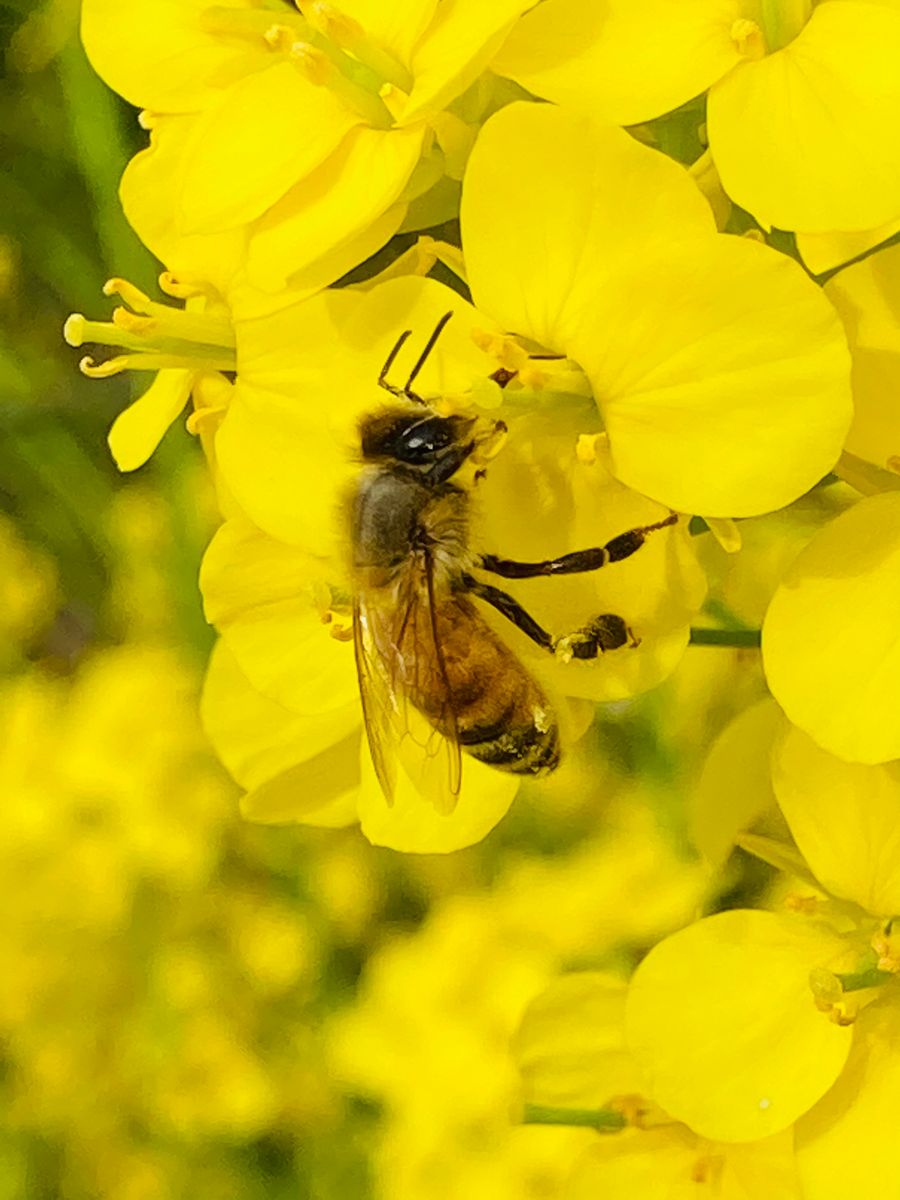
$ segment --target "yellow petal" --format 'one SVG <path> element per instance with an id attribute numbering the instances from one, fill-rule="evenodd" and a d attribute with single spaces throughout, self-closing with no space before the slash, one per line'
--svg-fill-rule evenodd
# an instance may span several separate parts
<path id="1" fill-rule="evenodd" d="M 588 113 L 613 124 L 634 124 L 660 116 L 699 94 L 728 71 L 741 57 L 730 32 L 739 10 L 726 0 L 640 0 L 608 0 L 604 3 L 587 3 L 583 0 L 544 0 L 518 23 L 499 54 L 494 69 L 510 77 L 538 96 Z"/>
<path id="2" fill-rule="evenodd" d="M 715 224 L 705 200 L 685 170 L 663 155 L 642 146 L 620 130 L 595 125 L 589 120 L 549 106 L 515 103 L 488 120 L 475 145 L 464 182 L 461 215 L 463 246 L 473 300 L 505 329 L 529 336 L 548 348 L 563 348 L 574 320 L 629 262 L 652 259 L 656 249 L 678 238 L 714 232 Z"/>
<path id="3" fill-rule="evenodd" d="M 303 179 L 336 150 L 345 135 L 362 120 L 325 87 L 311 83 L 289 62 L 283 62 L 252 74 L 227 89 L 220 101 L 202 114 L 193 127 L 185 152 L 185 162 L 178 205 L 182 233 L 213 233 L 253 220 L 282 197 L 298 180 Z"/>
<path id="4" fill-rule="evenodd" d="M 219 641 L 211 657 L 201 705 L 203 725 L 217 753 L 233 777 L 250 792 L 242 800 L 242 811 L 249 820 L 268 822 L 298 821 L 309 824 L 335 826 L 356 821 L 356 790 L 359 781 L 358 754 L 361 714 L 358 702 L 325 713 L 302 716 L 287 710 L 253 689 L 224 642 Z"/>
<path id="5" fill-rule="evenodd" d="M 132 471 L 143 465 L 152 455 L 170 426 L 180 415 L 188 401 L 195 375 L 192 370 L 168 369 L 158 372 L 147 391 L 116 418 L 109 432 L 108 441 L 114 460 L 121 471 Z"/>
<path id="6" fill-rule="evenodd" d="M 724 1200 L 756 1200 L 759 1196 L 769 1200 L 811 1200 L 802 1189 L 794 1152 L 794 1130 L 787 1130 L 782 1133 L 747 1144 L 732 1144 L 715 1147 L 722 1151 L 724 1159 L 720 1196 Z"/>
<path id="7" fill-rule="evenodd" d="M 374 772 L 367 746 L 363 746 L 362 781 L 359 797 L 359 815 L 362 831 L 372 844 L 408 853 L 448 853 L 480 842 L 506 814 L 518 790 L 519 778 L 483 764 L 468 756 L 464 759 L 461 789 L 455 809 L 449 815 L 438 812 L 431 800 L 416 788 L 415 784 L 403 770 L 399 772 L 392 805 L 388 805 Z"/>
<path id="8" fill-rule="evenodd" d="M 797 844 L 814 874 L 830 894 L 854 901 L 873 914 L 882 916 L 900 913 L 900 763 L 871 766 L 845 762 L 824 751 L 798 729 L 791 729 L 779 745 L 774 757 L 772 777 L 778 801 Z"/>
<path id="9" fill-rule="evenodd" d="M 726 1141 L 750 1141 L 782 1131 L 815 1103 L 839 1075 L 849 1050 L 852 1032 L 833 1023 L 815 1007 L 808 979 L 811 968 L 828 963 L 839 947 L 838 938 L 801 919 L 754 911 L 728 911 L 702 920 L 658 944 L 642 962 L 631 983 L 626 1012 L 627 1041 L 647 1079 L 650 1096 L 668 1112 L 705 1137 Z"/>
<path id="10" fill-rule="evenodd" d="M 620 978 L 593 972 L 573 972 L 555 981 L 528 1006 L 512 1047 L 523 1081 L 523 1097 L 526 1103 L 574 1108 L 591 1109 L 606 1107 L 614 1097 L 640 1093 L 644 1085 L 639 1071 L 625 1044 L 624 1010 L 627 987 Z"/>
<path id="11" fill-rule="evenodd" d="M 896 131 L 900 118 L 900 9 L 852 0 L 831 0 L 816 6 L 801 33 L 784 49 L 757 61 L 743 63 L 709 91 L 707 120 L 710 148 L 727 193 L 766 227 L 821 233 L 870 229 L 896 218 L 900 212 L 900 151 Z"/>
<path id="12" fill-rule="evenodd" d="M 321 564 L 291 547 L 266 536 L 245 520 L 232 519 L 220 528 L 207 551 L 201 570 L 201 584 L 207 617 L 216 626 L 250 683 L 267 697 L 302 715 L 319 715 L 341 709 L 359 700 L 353 643 L 330 636 L 330 626 L 324 623 L 320 597 L 326 584 Z"/>
<path id="13" fill-rule="evenodd" d="M 185 151 L 197 119 L 193 116 L 156 117 L 150 135 L 150 147 L 130 159 L 120 182 L 120 198 L 128 221 L 146 246 L 175 276 L 191 276 L 208 283 L 223 295 L 236 274 L 244 252 L 245 232 L 239 228 L 212 234 L 183 234 L 178 226 L 176 210 L 172 202 L 173 181 L 180 177 L 185 159 Z"/>
<path id="14" fill-rule="evenodd" d="M 900 757 L 900 725 L 894 717 L 900 706 L 900 641 L 897 636 L 897 614 L 900 609 L 900 492 L 867 497 L 833 521 L 814 538 L 787 572 L 770 605 L 763 628 L 763 660 L 770 688 L 790 719 L 830 752 L 850 761 L 876 763 Z"/>
<path id="15" fill-rule="evenodd" d="M 270 58 L 261 38 L 257 49 L 249 40 L 231 40 L 207 31 L 203 25 L 203 12 L 211 7 L 211 0 L 132 0 L 126 5 L 117 0 L 84 0 L 81 11 L 81 36 L 91 64 L 109 86 L 135 106 L 163 112 L 193 112 L 216 100 L 229 84 L 264 67 Z M 230 8 L 254 7 L 249 0 L 232 0 Z"/>
<path id="16" fill-rule="evenodd" d="M 853 1047 L 844 1073 L 823 1100 L 797 1125 L 797 1162 L 805 1200 L 845 1200 L 849 1196 L 889 1196 L 897 1178 L 896 1114 L 900 1105 L 900 1006 L 895 995 L 867 1009 L 858 1019 Z"/>
<path id="17" fill-rule="evenodd" d="M 489 5 L 477 0 L 442 0 L 432 21 L 414 49 L 411 61 L 414 86 L 399 118 L 403 124 L 442 109 L 465 90 L 491 61 L 521 12 L 531 4 L 533 0 L 493 0 Z"/>
<path id="18" fill-rule="evenodd" d="M 826 285 L 826 293 L 837 309 L 845 325 L 853 357 L 852 381 L 854 397 L 854 419 L 846 443 L 847 451 L 882 467 L 896 471 L 900 465 L 900 246 L 893 246 L 841 272 Z"/>
<path id="19" fill-rule="evenodd" d="M 849 261 L 881 243 L 900 231 L 900 220 L 893 220 L 875 229 L 851 233 L 842 232 L 815 234 L 797 233 L 796 245 L 802 259 L 812 273 L 820 274 Z"/>
<path id="20" fill-rule="evenodd" d="M 831 307 L 796 264 L 751 240 L 720 235 L 639 255 L 627 270 L 623 266 L 585 309 L 569 340 L 569 352 L 585 369 L 606 422 L 616 475 L 630 486 L 678 510 L 720 516 L 746 516 L 779 508 L 800 496 L 830 470 L 839 455 L 851 417 L 849 358 L 843 333 Z"/>
<path id="21" fill-rule="evenodd" d="M 783 722 L 782 714 L 771 699 L 766 698 L 743 710 L 720 734 L 710 749 L 699 780 L 690 798 L 690 820 L 692 840 L 711 866 L 718 868 L 722 866 L 733 848 L 737 835 L 747 829 L 774 804 L 769 762 L 773 741 Z"/>
<path id="22" fill-rule="evenodd" d="M 794 1161 L 793 1134 L 789 1131 L 748 1144 L 708 1143 L 682 1126 L 674 1125 L 658 1129 L 634 1130 L 603 1139 L 579 1161 L 566 1194 L 568 1200 L 692 1200 L 711 1194 L 721 1200 L 802 1200 Z"/>
<path id="23" fill-rule="evenodd" d="M 368 36 L 393 54 L 408 67 L 414 47 L 434 16 L 438 0 L 391 0 L 390 4 L 381 0 L 340 0 L 339 9 L 359 21 Z"/>
<path id="24" fill-rule="evenodd" d="M 252 281 L 265 290 L 277 290 L 288 276 L 301 269 L 310 269 L 318 260 L 346 242 L 364 235 L 395 203 L 401 195 L 420 156 L 425 127 L 384 131 L 362 128 L 353 130 L 323 164 L 290 190 L 253 227 L 248 247 L 247 268 Z M 397 231 L 404 214 L 398 209 L 385 229 L 378 230 L 379 243 L 371 248 L 373 253 Z M 364 252 L 344 269 L 349 269 L 368 256 Z M 329 284 L 342 272 L 338 271 L 324 281 Z"/>
<path id="25" fill-rule="evenodd" d="M 354 477 L 359 451 L 357 425 L 361 414 L 384 405 L 386 395 L 377 385 L 378 374 L 399 334 L 408 327 L 414 331 L 391 376 L 402 381 L 441 315 L 452 309 L 454 314 L 417 382 L 425 396 L 468 390 L 474 377 L 494 369 L 471 340 L 471 330 L 489 324 L 454 292 L 433 280 L 409 277 L 386 282 L 365 293 L 346 289 L 325 293 L 273 315 L 237 322 L 239 375 L 237 393 L 217 436 L 216 449 L 223 477 L 243 510 L 262 528 L 274 536 L 325 557 L 341 553 L 346 544 L 346 519 L 341 502 Z"/>

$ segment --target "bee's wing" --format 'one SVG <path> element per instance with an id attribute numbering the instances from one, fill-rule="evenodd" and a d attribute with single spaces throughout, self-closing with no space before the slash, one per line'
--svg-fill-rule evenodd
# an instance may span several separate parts
<path id="1" fill-rule="evenodd" d="M 392 802 L 397 783 L 397 768 L 400 764 L 418 790 L 430 798 L 440 812 L 450 812 L 455 806 L 461 783 L 461 757 L 453 699 L 438 631 L 430 555 L 425 555 L 420 569 L 409 568 L 396 598 L 360 591 L 354 601 L 354 635 L 358 676 L 368 741 L 375 771 L 388 803 Z M 435 719 L 430 720 L 417 707 L 412 698 L 426 696 Z"/>

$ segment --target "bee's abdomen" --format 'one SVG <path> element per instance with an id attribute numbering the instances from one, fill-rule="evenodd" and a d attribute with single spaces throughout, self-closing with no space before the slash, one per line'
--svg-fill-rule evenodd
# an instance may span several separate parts
<path id="1" fill-rule="evenodd" d="M 557 726 L 552 719 L 549 728 L 541 728 L 534 720 L 529 724 L 511 724 L 494 736 L 471 738 L 461 735 L 460 742 L 473 757 L 487 764 L 518 774 L 541 774 L 555 769 L 559 762 L 560 752 Z"/>
<path id="2" fill-rule="evenodd" d="M 468 753 L 482 762 L 513 773 L 537 775 L 552 770 L 558 765 L 560 754 L 558 729 L 555 716 L 540 687 L 510 650 L 484 621 L 468 600 L 457 596 L 450 604 L 443 606 L 438 618 L 459 743 Z"/>

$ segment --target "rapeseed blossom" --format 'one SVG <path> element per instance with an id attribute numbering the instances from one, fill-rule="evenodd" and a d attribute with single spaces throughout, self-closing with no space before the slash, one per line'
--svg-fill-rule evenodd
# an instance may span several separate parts
<path id="1" fill-rule="evenodd" d="M 143 0 L 125 7 L 107 0 L 84 0 L 81 35 L 95 69 L 116 91 L 145 110 L 152 146 L 134 162 L 122 186 L 126 212 L 138 232 L 173 271 L 189 273 L 223 255 L 237 265 L 245 252 L 250 276 L 275 291 L 288 277 L 318 262 L 327 284 L 385 243 L 400 227 L 411 199 L 438 181 L 447 170 L 459 177 L 470 130 L 446 108 L 480 76 L 529 0 L 457 0 L 439 7 L 434 0 L 414 0 L 399 7 L 352 0 L 338 7 L 320 0 L 269 3 Z"/>
<path id="2" fill-rule="evenodd" d="M 808 874 L 812 895 L 794 895 L 792 913 L 733 911 L 711 916 L 660 943 L 641 964 L 630 985 L 626 1009 L 626 1038 L 660 1105 L 707 1137 L 740 1143 L 776 1134 L 796 1122 L 798 1168 L 806 1200 L 837 1196 L 849 1185 L 876 1190 L 888 1170 L 884 1135 L 875 1114 L 883 1110 L 885 1090 L 896 1086 L 897 959 L 892 920 L 898 904 L 897 812 L 900 798 L 895 764 L 867 766 L 839 761 L 798 730 L 789 729 L 777 740 L 773 760 L 773 783 L 779 806 L 802 857 L 795 868 Z"/>
<path id="3" fill-rule="evenodd" d="M 707 92 L 706 129 L 711 155 L 727 194 L 765 227 L 816 233 L 870 230 L 900 218 L 900 150 L 893 132 L 900 117 L 900 79 L 895 67 L 900 55 L 900 14 L 892 0 L 778 0 L 774 2 L 699 0 L 676 4 L 614 0 L 600 7 L 585 0 L 546 0 L 526 14 L 508 40 L 495 66 L 541 97 L 626 125 L 649 121 Z"/>
<path id="4" fill-rule="evenodd" d="M 515 1050 L 522 1077 L 527 1120 L 565 1122 L 567 1112 L 573 1123 L 594 1124 L 604 1135 L 585 1144 L 573 1158 L 566 1194 L 568 1200 L 584 1200 L 601 1195 L 612 1200 L 625 1200 L 636 1195 L 651 1200 L 708 1192 L 725 1200 L 764 1196 L 779 1200 L 801 1200 L 791 1131 L 747 1143 L 730 1143 L 703 1138 L 661 1109 L 626 1042 L 624 1020 L 627 985 L 619 974 L 575 971 L 556 980 L 529 1005 L 515 1039 Z"/>

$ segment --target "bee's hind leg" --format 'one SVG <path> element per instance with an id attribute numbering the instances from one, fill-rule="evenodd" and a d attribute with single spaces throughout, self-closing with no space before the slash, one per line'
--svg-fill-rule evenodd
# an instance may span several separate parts
<path id="1" fill-rule="evenodd" d="M 624 647 L 636 648 L 640 642 L 623 618 L 613 612 L 596 616 L 584 626 L 573 633 L 557 639 L 553 647 L 555 654 L 564 661 L 569 661 L 573 658 L 580 659 L 593 659 L 606 652 Z"/>
<path id="2" fill-rule="evenodd" d="M 601 614 L 573 633 L 555 639 L 509 594 L 491 585 L 482 582 L 467 574 L 462 581 L 467 591 L 488 603 L 542 648 L 555 654 L 563 661 L 592 659 L 607 651 L 627 646 L 635 647 L 640 643 L 626 622 L 616 614 Z"/>

